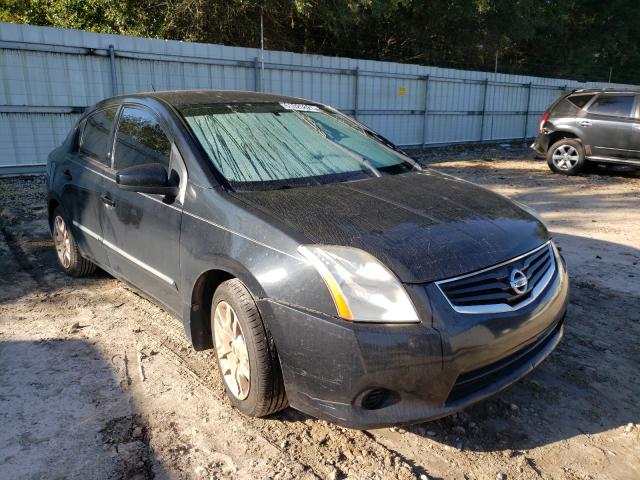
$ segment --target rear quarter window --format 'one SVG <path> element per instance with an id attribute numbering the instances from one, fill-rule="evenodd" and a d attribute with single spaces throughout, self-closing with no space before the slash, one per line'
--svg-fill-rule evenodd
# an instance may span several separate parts
<path id="1" fill-rule="evenodd" d="M 568 101 L 570 102 L 577 107 L 581 109 L 594 97 L 594 94 L 582 94 L 580 95 L 573 95 L 568 97 Z"/>
<path id="2" fill-rule="evenodd" d="M 631 116 L 633 104 L 635 99 L 635 95 L 630 94 L 628 95 L 601 95 L 594 101 L 588 109 L 589 113 L 603 115 L 622 117 L 629 117 Z"/>

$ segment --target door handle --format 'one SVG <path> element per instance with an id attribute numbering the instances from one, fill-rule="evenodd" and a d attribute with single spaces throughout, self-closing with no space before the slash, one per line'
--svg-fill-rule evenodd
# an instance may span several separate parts
<path id="1" fill-rule="evenodd" d="M 579 125 L 584 126 L 590 126 L 591 124 L 591 122 L 586 120 L 582 121 L 581 122 L 580 120 Z"/>
<path id="2" fill-rule="evenodd" d="M 114 207 L 116 203 L 115 200 L 112 199 L 108 193 L 104 193 L 101 195 L 101 199 L 104 204 L 109 207 Z"/>
<path id="3" fill-rule="evenodd" d="M 66 180 L 72 180 L 72 176 L 69 170 L 64 170 L 63 175 L 63 176 L 65 179 Z"/>

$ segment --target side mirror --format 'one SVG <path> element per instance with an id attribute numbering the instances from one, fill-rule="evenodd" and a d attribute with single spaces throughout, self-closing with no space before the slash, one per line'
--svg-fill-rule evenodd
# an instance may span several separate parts
<path id="1" fill-rule="evenodd" d="M 116 172 L 116 183 L 120 189 L 143 193 L 164 195 L 169 196 L 177 196 L 179 192 L 178 186 L 170 184 L 166 169 L 160 164 L 155 163 L 128 167 Z"/>

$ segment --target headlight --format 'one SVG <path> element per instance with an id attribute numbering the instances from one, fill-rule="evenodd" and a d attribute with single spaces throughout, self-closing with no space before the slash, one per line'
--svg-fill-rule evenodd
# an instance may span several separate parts
<path id="1" fill-rule="evenodd" d="M 334 301 L 339 316 L 348 320 L 385 323 L 413 323 L 420 321 L 411 301 L 400 282 L 390 270 L 370 254 L 357 248 L 338 246 L 322 246 L 308 245 L 298 247 L 299 253 L 305 257 L 316 269 L 325 282 Z"/>

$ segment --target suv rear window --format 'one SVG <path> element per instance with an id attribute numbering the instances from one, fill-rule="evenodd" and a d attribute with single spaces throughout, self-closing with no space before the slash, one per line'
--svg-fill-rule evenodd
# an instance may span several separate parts
<path id="1" fill-rule="evenodd" d="M 589 108 L 589 113 L 621 117 L 630 117 L 635 95 L 602 95 L 596 99 Z"/>
<path id="2" fill-rule="evenodd" d="M 583 94 L 579 95 L 573 95 L 567 98 L 573 104 L 579 108 L 583 108 L 594 96 L 594 94 Z"/>

